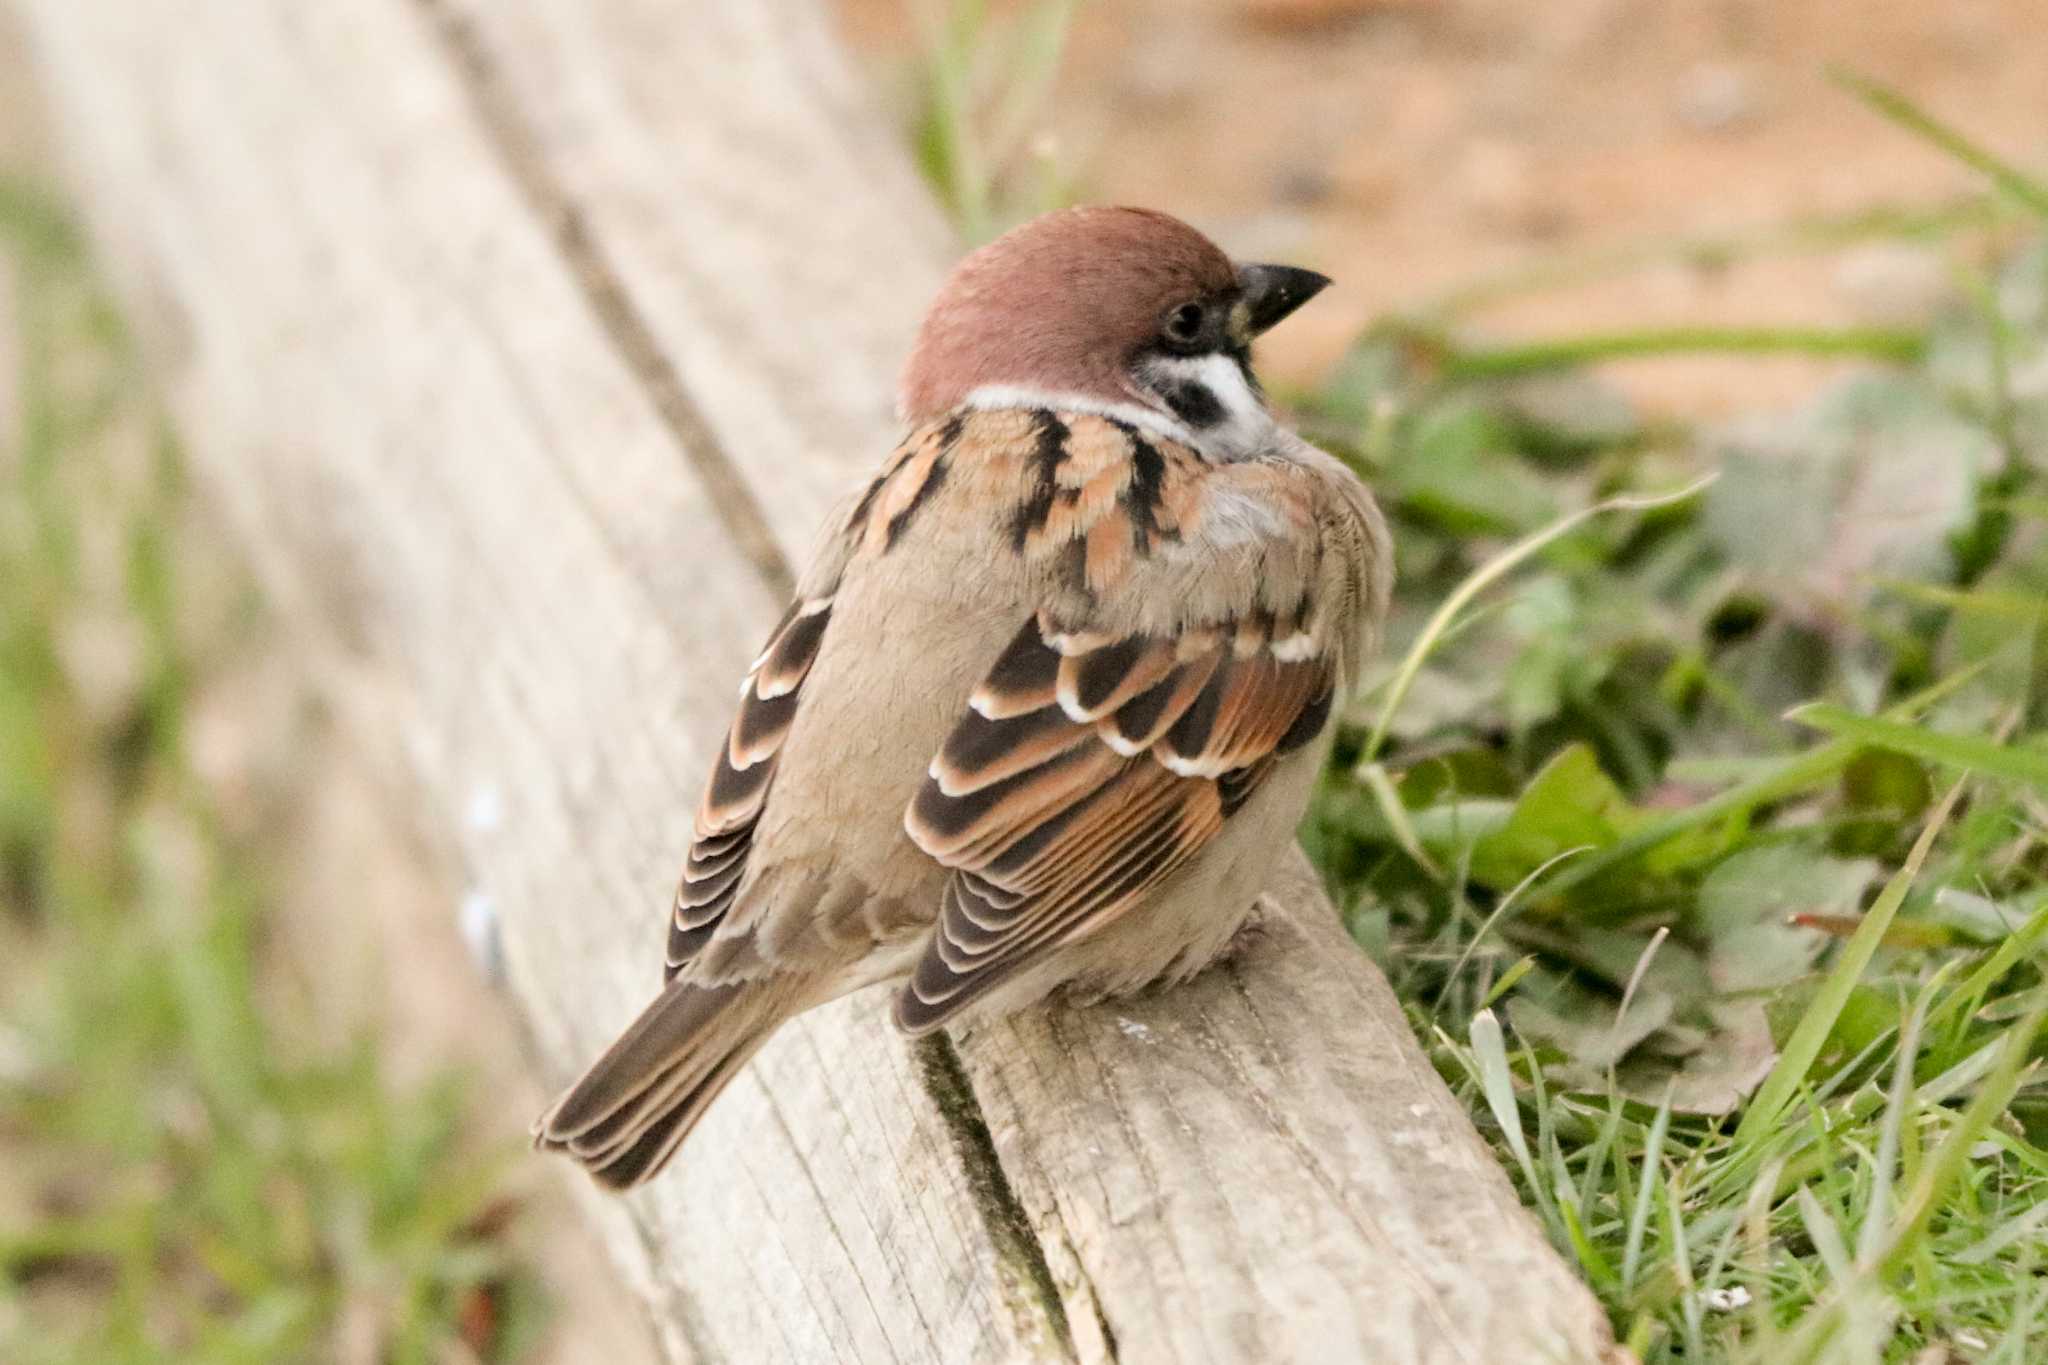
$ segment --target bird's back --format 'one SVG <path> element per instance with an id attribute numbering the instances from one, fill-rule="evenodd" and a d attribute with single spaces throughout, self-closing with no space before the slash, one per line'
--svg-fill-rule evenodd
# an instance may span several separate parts
<path id="1" fill-rule="evenodd" d="M 871 481 L 835 513 L 792 608 L 825 615 L 813 662 L 785 704 L 792 709 L 729 908 L 691 968 L 705 982 L 783 972 L 847 974 L 820 987 L 828 995 L 901 973 L 934 921 L 948 872 L 905 835 L 904 814 L 975 687 L 1019 628 L 1041 612 L 1101 631 L 1170 637 L 1197 626 L 1263 616 L 1275 638 L 1314 629 L 1318 647 L 1354 657 L 1376 593 L 1371 561 L 1385 535 L 1369 502 L 1331 489 L 1356 480 L 1320 451 L 1259 464 L 1212 465 L 1181 444 L 1084 411 L 1018 408 L 957 413 L 912 432 Z M 1351 535 L 1324 527 L 1334 506 Z M 900 945 L 902 954 L 871 954 L 876 945 Z"/>

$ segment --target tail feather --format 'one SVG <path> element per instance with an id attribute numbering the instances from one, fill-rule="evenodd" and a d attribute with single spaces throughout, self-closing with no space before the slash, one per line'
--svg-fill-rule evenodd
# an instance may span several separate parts
<path id="1" fill-rule="evenodd" d="M 664 1166 L 715 1098 L 759 1048 L 783 1017 L 770 993 L 750 984 L 699 985 L 680 977 L 670 983 L 621 1036 L 534 1125 L 536 1147 L 563 1152 L 584 1165 L 598 1182 L 622 1190 L 652 1177 Z"/>
<path id="2" fill-rule="evenodd" d="M 713 1101 L 766 1039 L 765 1031 L 748 1040 L 740 1050 L 721 1060 L 707 1077 L 678 1102 L 651 1113 L 646 1123 L 601 1157 L 584 1161 L 593 1176 L 610 1188 L 621 1190 L 640 1184 L 663 1169 Z"/>

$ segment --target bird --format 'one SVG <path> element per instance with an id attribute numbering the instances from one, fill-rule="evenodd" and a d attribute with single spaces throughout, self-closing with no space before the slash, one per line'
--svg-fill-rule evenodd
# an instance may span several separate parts
<path id="1" fill-rule="evenodd" d="M 1082 205 L 1033 218 L 962 258 L 924 316 L 898 387 L 902 442 L 831 514 L 789 605 L 742 681 L 739 703 L 705 786 L 669 922 L 661 993 L 533 1126 L 538 1148 L 565 1153 L 614 1190 L 636 1186 L 662 1170 L 720 1092 L 786 1019 L 851 992 L 887 982 L 905 1035 L 1011 1013 L 1058 993 L 1087 1002 L 1187 980 L 1230 949 L 1300 819 L 1331 742 L 1332 714 L 1375 646 L 1393 581 L 1388 529 L 1370 493 L 1349 467 L 1282 424 L 1252 370 L 1251 343 L 1330 284 L 1310 269 L 1236 261 L 1190 224 L 1152 209 Z"/>

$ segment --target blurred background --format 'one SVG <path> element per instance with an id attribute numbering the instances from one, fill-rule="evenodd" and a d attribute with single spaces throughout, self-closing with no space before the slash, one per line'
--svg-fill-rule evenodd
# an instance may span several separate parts
<path id="1" fill-rule="evenodd" d="M 1536 7 L 1476 0 L 1142 0 L 1052 7 L 982 6 L 980 18 L 894 0 L 844 0 L 844 32 L 927 138 L 927 165 L 947 155 L 931 121 L 931 73 L 902 54 L 951 48 L 948 78 L 986 133 L 965 178 L 995 181 L 953 205 L 970 233 L 986 232 L 1042 198 L 1119 199 L 1172 206 L 1249 256 L 1312 260 L 1340 285 L 1272 342 L 1262 362 L 1277 377 L 1307 386 L 1323 380 L 1359 333 L 1387 316 L 1449 309 L 1505 333 L 1692 325 L 1781 326 L 1901 322 L 1935 307 L 1947 274 L 1930 242 L 1982 200 L 1982 179 L 1926 143 L 1902 138 L 1829 78 L 1840 67 L 1889 82 L 1988 145 L 2019 154 L 2039 145 L 2048 43 L 2029 0 L 1977 0 L 1931 6 L 1864 0 L 1838 5 L 1729 0 L 1565 0 Z M 1742 410 L 1808 393 L 1824 366 L 1675 358 L 1605 372 L 1636 397 L 1697 414 Z"/>
<path id="2" fill-rule="evenodd" d="M 2048 986 L 2048 747 L 2048 31 L 2037 0 L 1803 4 L 1748 0 L 1016 0 L 838 0 L 840 27 L 966 245 L 1058 203 L 1121 200 L 1174 210 L 1244 255 L 1313 265 L 1339 282 L 1261 352 L 1262 373 L 1307 431 L 1360 466 L 1397 522 L 1402 590 L 1386 659 L 1355 701 L 1304 837 L 1359 943 L 1386 967 L 1425 1047 L 1644 1360 L 2037 1360 L 2048 1356 L 2048 1107 L 2032 1059 Z M 0 5 L 0 1360 L 647 1361 L 646 1332 L 522 1136 L 539 1099 L 510 1018 L 470 965 L 456 876 L 373 796 L 184 467 L 73 205 L 18 34 Z M 362 916 L 430 926 L 411 962 L 381 960 Z"/>

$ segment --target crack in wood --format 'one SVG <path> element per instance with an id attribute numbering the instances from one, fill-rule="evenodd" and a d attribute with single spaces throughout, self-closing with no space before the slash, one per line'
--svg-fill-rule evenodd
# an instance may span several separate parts
<path id="1" fill-rule="evenodd" d="M 1026 1336 L 1051 1334 L 1049 1344 L 1061 1359 L 1077 1359 L 1065 1305 L 1042 1244 L 1001 1163 L 986 1117 L 951 1039 L 943 1031 L 920 1039 L 913 1046 L 922 1082 L 944 1124 L 978 1204 L 978 1210 L 1003 1269 L 1013 1307 L 1038 1320 L 1019 1322 Z"/>
<path id="2" fill-rule="evenodd" d="M 601 327 L 648 396 L 708 493 L 715 514 L 767 586 L 782 598 L 793 594 L 795 574 L 774 538 L 766 517 L 622 281 L 588 235 L 576 203 L 549 172 L 472 23 L 443 0 L 415 0 L 460 76 L 490 147 L 566 261 Z M 1010 1182 L 972 1084 L 950 1039 L 941 1033 L 916 1044 L 920 1082 L 943 1124 L 977 1201 L 977 1211 L 1010 1284 L 1025 1336 L 1039 1336 L 1060 1359 L 1077 1358 L 1065 1306 L 1040 1239 Z M 1115 1337 L 1091 1288 L 1092 1307 L 1111 1362 L 1116 1359 Z M 637 1217 L 632 1221 L 652 1261 L 662 1259 Z M 698 1343 L 685 1322 L 686 1339 L 693 1349 Z"/>
<path id="3" fill-rule="evenodd" d="M 619 276 L 587 233 L 578 206 L 547 168 L 533 136 L 497 74 L 494 61 L 469 19 L 453 10 L 447 0 L 416 0 L 471 98 L 485 139 L 567 264 L 600 325 L 642 387 L 706 490 L 714 511 L 755 570 L 778 597 L 787 598 L 794 592 L 794 574 L 756 500 Z"/>

